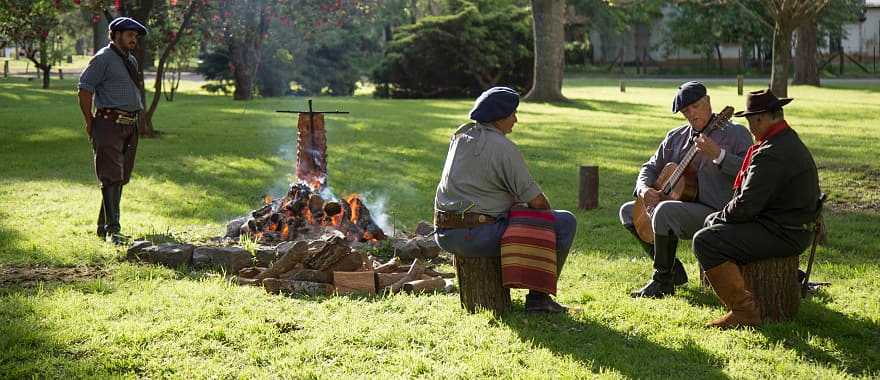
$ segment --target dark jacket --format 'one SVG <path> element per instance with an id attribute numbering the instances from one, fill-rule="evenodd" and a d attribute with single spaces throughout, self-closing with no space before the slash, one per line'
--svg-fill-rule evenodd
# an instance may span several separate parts
<path id="1" fill-rule="evenodd" d="M 811 154 L 793 129 L 788 128 L 778 134 L 769 138 L 760 146 L 756 148 L 741 187 L 735 191 L 733 197 L 722 210 L 719 219 L 724 222 L 732 223 L 758 222 L 778 232 L 807 230 L 818 214 L 818 200 L 820 192 L 816 165 Z"/>

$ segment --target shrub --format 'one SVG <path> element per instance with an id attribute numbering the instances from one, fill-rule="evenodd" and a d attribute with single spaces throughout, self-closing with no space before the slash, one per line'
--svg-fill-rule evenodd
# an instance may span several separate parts
<path id="1" fill-rule="evenodd" d="M 372 78 L 376 85 L 375 96 L 400 98 L 472 97 L 489 87 L 496 85 L 507 85 L 523 93 L 530 88 L 533 69 L 533 42 L 530 13 L 528 9 L 504 2 L 482 2 L 479 6 L 469 2 L 462 1 L 452 15 L 426 17 L 413 24 L 400 28 L 387 47 L 382 61 L 372 74 Z"/>

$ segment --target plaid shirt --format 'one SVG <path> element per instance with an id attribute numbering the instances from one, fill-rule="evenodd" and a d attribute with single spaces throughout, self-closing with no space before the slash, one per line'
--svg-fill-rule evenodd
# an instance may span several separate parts
<path id="1" fill-rule="evenodd" d="M 78 88 L 94 94 L 94 100 L 96 108 L 114 108 L 132 112 L 144 110 L 140 92 L 130 77 L 121 57 L 112 50 L 109 45 L 97 52 L 81 75 L 79 81 Z M 129 58 L 133 64 L 137 65 L 135 58 L 129 54 Z"/>

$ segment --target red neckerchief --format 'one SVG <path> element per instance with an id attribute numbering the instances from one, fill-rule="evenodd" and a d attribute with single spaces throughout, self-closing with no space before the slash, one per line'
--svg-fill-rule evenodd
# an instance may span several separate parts
<path id="1" fill-rule="evenodd" d="M 789 126 L 785 120 L 783 120 L 773 125 L 769 128 L 764 136 L 758 138 L 757 142 L 749 147 L 740 169 L 735 178 L 733 189 L 736 190 L 740 188 L 742 184 L 742 182 L 745 178 L 747 170 L 750 165 L 753 155 L 757 148 L 761 146 L 770 138 L 780 133 L 789 128 Z"/>

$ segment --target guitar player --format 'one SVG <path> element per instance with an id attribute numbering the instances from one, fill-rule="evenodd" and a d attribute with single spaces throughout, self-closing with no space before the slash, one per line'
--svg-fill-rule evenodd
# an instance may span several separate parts
<path id="1" fill-rule="evenodd" d="M 653 245 L 639 238 L 633 220 L 633 201 L 623 204 L 620 209 L 620 219 L 625 228 L 631 232 L 641 244 L 647 254 L 653 258 L 653 275 L 644 287 L 630 293 L 633 298 L 644 297 L 659 298 L 674 294 L 674 286 L 686 284 L 688 280 L 684 267 L 675 255 L 679 239 L 689 240 L 702 227 L 707 216 L 723 207 L 732 196 L 732 184 L 748 148 L 752 143 L 751 135 L 745 127 L 726 121 L 705 135 L 700 134 L 715 118 L 706 88 L 701 82 L 690 81 L 681 85 L 673 101 L 672 113 L 680 113 L 687 119 L 687 123 L 668 132 L 651 158 L 641 166 L 633 193 L 634 197 L 642 197 L 647 209 L 654 235 Z M 654 186 L 662 169 L 669 163 L 679 163 L 695 143 L 697 152 L 687 171 L 697 179 L 697 196 L 694 202 L 668 200 Z"/>

